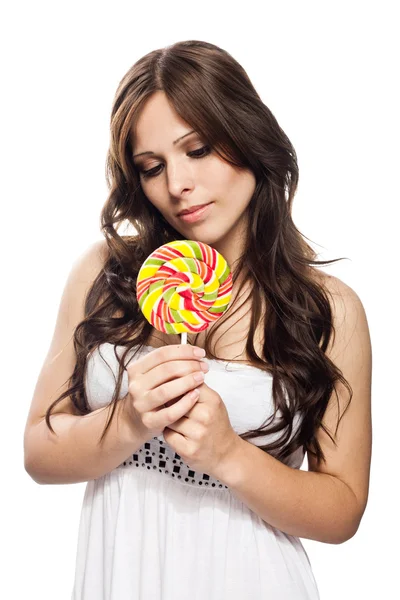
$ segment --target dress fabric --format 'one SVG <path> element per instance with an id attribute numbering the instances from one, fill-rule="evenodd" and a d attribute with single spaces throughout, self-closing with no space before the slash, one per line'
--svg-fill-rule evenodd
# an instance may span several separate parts
<path id="1" fill-rule="evenodd" d="M 191 470 L 160 435 L 148 441 L 120 465 L 105 475 L 86 483 L 78 534 L 73 600 L 319 600 L 319 593 L 308 556 L 299 538 L 287 534 L 271 526 L 235 497 L 233 492 L 224 484 L 208 475 Z M 232 427 L 237 434 L 262 426 L 273 412 L 272 376 L 256 367 L 212 359 L 204 359 L 211 367 L 205 376 L 205 383 L 219 394 L 226 405 Z M 125 348 L 104 342 L 89 356 L 85 381 L 85 387 L 90 407 L 93 411 L 110 403 L 114 390 L 119 366 L 115 354 L 121 355 Z M 305 455 L 301 448 L 284 461 L 290 466 L 299 469 Z M 155 349 L 145 345 L 132 357 L 137 347 L 130 350 L 124 365 Z M 280 436 L 280 432 L 248 441 L 260 446 Z M 124 370 L 120 398 L 128 393 L 128 375 Z M 293 436 L 300 420 L 296 413 Z"/>

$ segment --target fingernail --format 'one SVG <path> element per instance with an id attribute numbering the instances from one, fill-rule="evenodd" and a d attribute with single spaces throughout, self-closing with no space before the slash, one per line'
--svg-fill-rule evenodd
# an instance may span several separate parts
<path id="1" fill-rule="evenodd" d="M 195 381 L 200 382 L 204 380 L 204 373 L 200 372 L 196 373 L 193 376 L 195 380 Z"/>
<path id="2" fill-rule="evenodd" d="M 205 350 L 203 348 L 195 347 L 194 346 L 193 351 L 194 355 L 197 357 L 205 357 Z"/>

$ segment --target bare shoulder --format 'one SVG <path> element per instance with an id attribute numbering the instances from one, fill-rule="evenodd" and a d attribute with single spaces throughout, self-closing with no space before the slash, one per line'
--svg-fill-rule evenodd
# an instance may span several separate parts
<path id="1" fill-rule="evenodd" d="M 316 281 L 321 284 L 326 288 L 330 295 L 332 295 L 336 298 L 349 296 L 350 297 L 358 297 L 354 289 L 338 277 L 317 269 L 313 269 L 313 275 Z"/>
<path id="2" fill-rule="evenodd" d="M 96 241 L 89 245 L 85 251 L 81 254 L 77 260 L 80 264 L 84 266 L 84 271 L 87 270 L 89 275 L 97 274 L 103 267 L 110 256 L 110 250 L 106 239 L 102 239 Z M 132 246 L 137 239 L 137 236 L 121 236 L 121 238 L 127 245 Z"/>
<path id="3" fill-rule="evenodd" d="M 358 361 L 364 372 L 367 382 L 371 379 L 372 359 L 372 353 L 371 340 L 368 321 L 363 302 L 357 292 L 349 285 L 337 277 L 324 273 L 319 275 L 320 280 L 324 287 L 330 300 L 334 333 L 330 339 L 326 354 L 343 372 L 351 370 L 356 365 Z"/>
<path id="4" fill-rule="evenodd" d="M 91 281 L 95 279 L 105 264 L 109 255 L 109 249 L 106 240 L 102 239 L 103 240 L 98 240 L 90 244 L 79 256 L 75 261 L 73 267 L 73 271 L 78 273 L 80 278 L 84 279 L 86 281 Z"/>
<path id="5" fill-rule="evenodd" d="M 73 293 L 80 297 L 83 303 L 92 286 L 104 267 L 109 257 L 109 250 L 107 242 L 104 238 L 91 243 L 78 255 L 73 262 L 70 272 L 67 279 L 67 284 Z M 80 307 L 83 311 L 83 306 Z M 84 317 L 82 312 L 82 319 Z"/>
<path id="6" fill-rule="evenodd" d="M 335 329 L 335 333 L 341 340 L 343 344 L 347 344 L 354 333 L 364 336 L 364 343 L 369 343 L 369 334 L 367 317 L 363 303 L 359 295 L 353 288 L 338 277 L 326 273 L 319 270 L 315 278 L 325 289 L 329 297 L 332 311 L 333 323 Z M 338 338 L 335 345 L 337 352 L 341 352 L 343 349 Z M 334 339 L 331 339 L 330 346 L 327 353 L 330 354 L 334 347 Z"/>

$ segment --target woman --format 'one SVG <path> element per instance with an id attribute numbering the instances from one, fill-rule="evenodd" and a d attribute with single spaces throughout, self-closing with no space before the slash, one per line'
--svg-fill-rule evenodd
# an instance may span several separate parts
<path id="1" fill-rule="evenodd" d="M 112 110 L 108 173 L 110 193 L 101 215 L 105 241 L 92 245 L 73 267 L 63 294 L 53 340 L 37 383 L 25 432 L 25 468 L 37 483 L 69 483 L 87 481 L 79 532 L 73 599 L 142 599 L 233 598 L 315 599 L 320 596 L 301 537 L 338 545 L 355 535 L 367 504 L 371 450 L 371 348 L 367 321 L 361 300 L 348 285 L 316 268 L 321 262 L 292 222 L 291 209 L 299 177 L 295 150 L 269 109 L 262 102 L 242 67 L 226 51 L 206 42 L 186 41 L 147 54 L 128 71 L 119 85 Z M 188 336 L 188 345 L 181 345 L 179 336 L 158 333 L 142 315 L 136 297 L 136 278 L 143 261 L 160 245 L 178 239 L 202 241 L 222 253 L 233 274 L 233 299 L 226 313 L 204 332 Z M 127 220 L 138 232 L 132 236 L 120 236 L 118 226 Z M 307 452 L 308 471 L 299 469 Z"/>

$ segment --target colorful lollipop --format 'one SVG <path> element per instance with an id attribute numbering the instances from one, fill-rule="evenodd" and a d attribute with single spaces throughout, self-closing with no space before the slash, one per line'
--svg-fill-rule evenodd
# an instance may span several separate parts
<path id="1" fill-rule="evenodd" d="M 206 244 L 189 240 L 178 240 L 160 246 L 142 264 L 137 280 L 137 296 L 140 308 L 148 321 L 159 331 L 172 334 L 181 334 L 181 343 L 187 343 L 187 332 L 199 332 L 205 329 L 222 315 L 229 305 L 232 289 L 232 277 L 228 263 L 221 254 Z"/>

